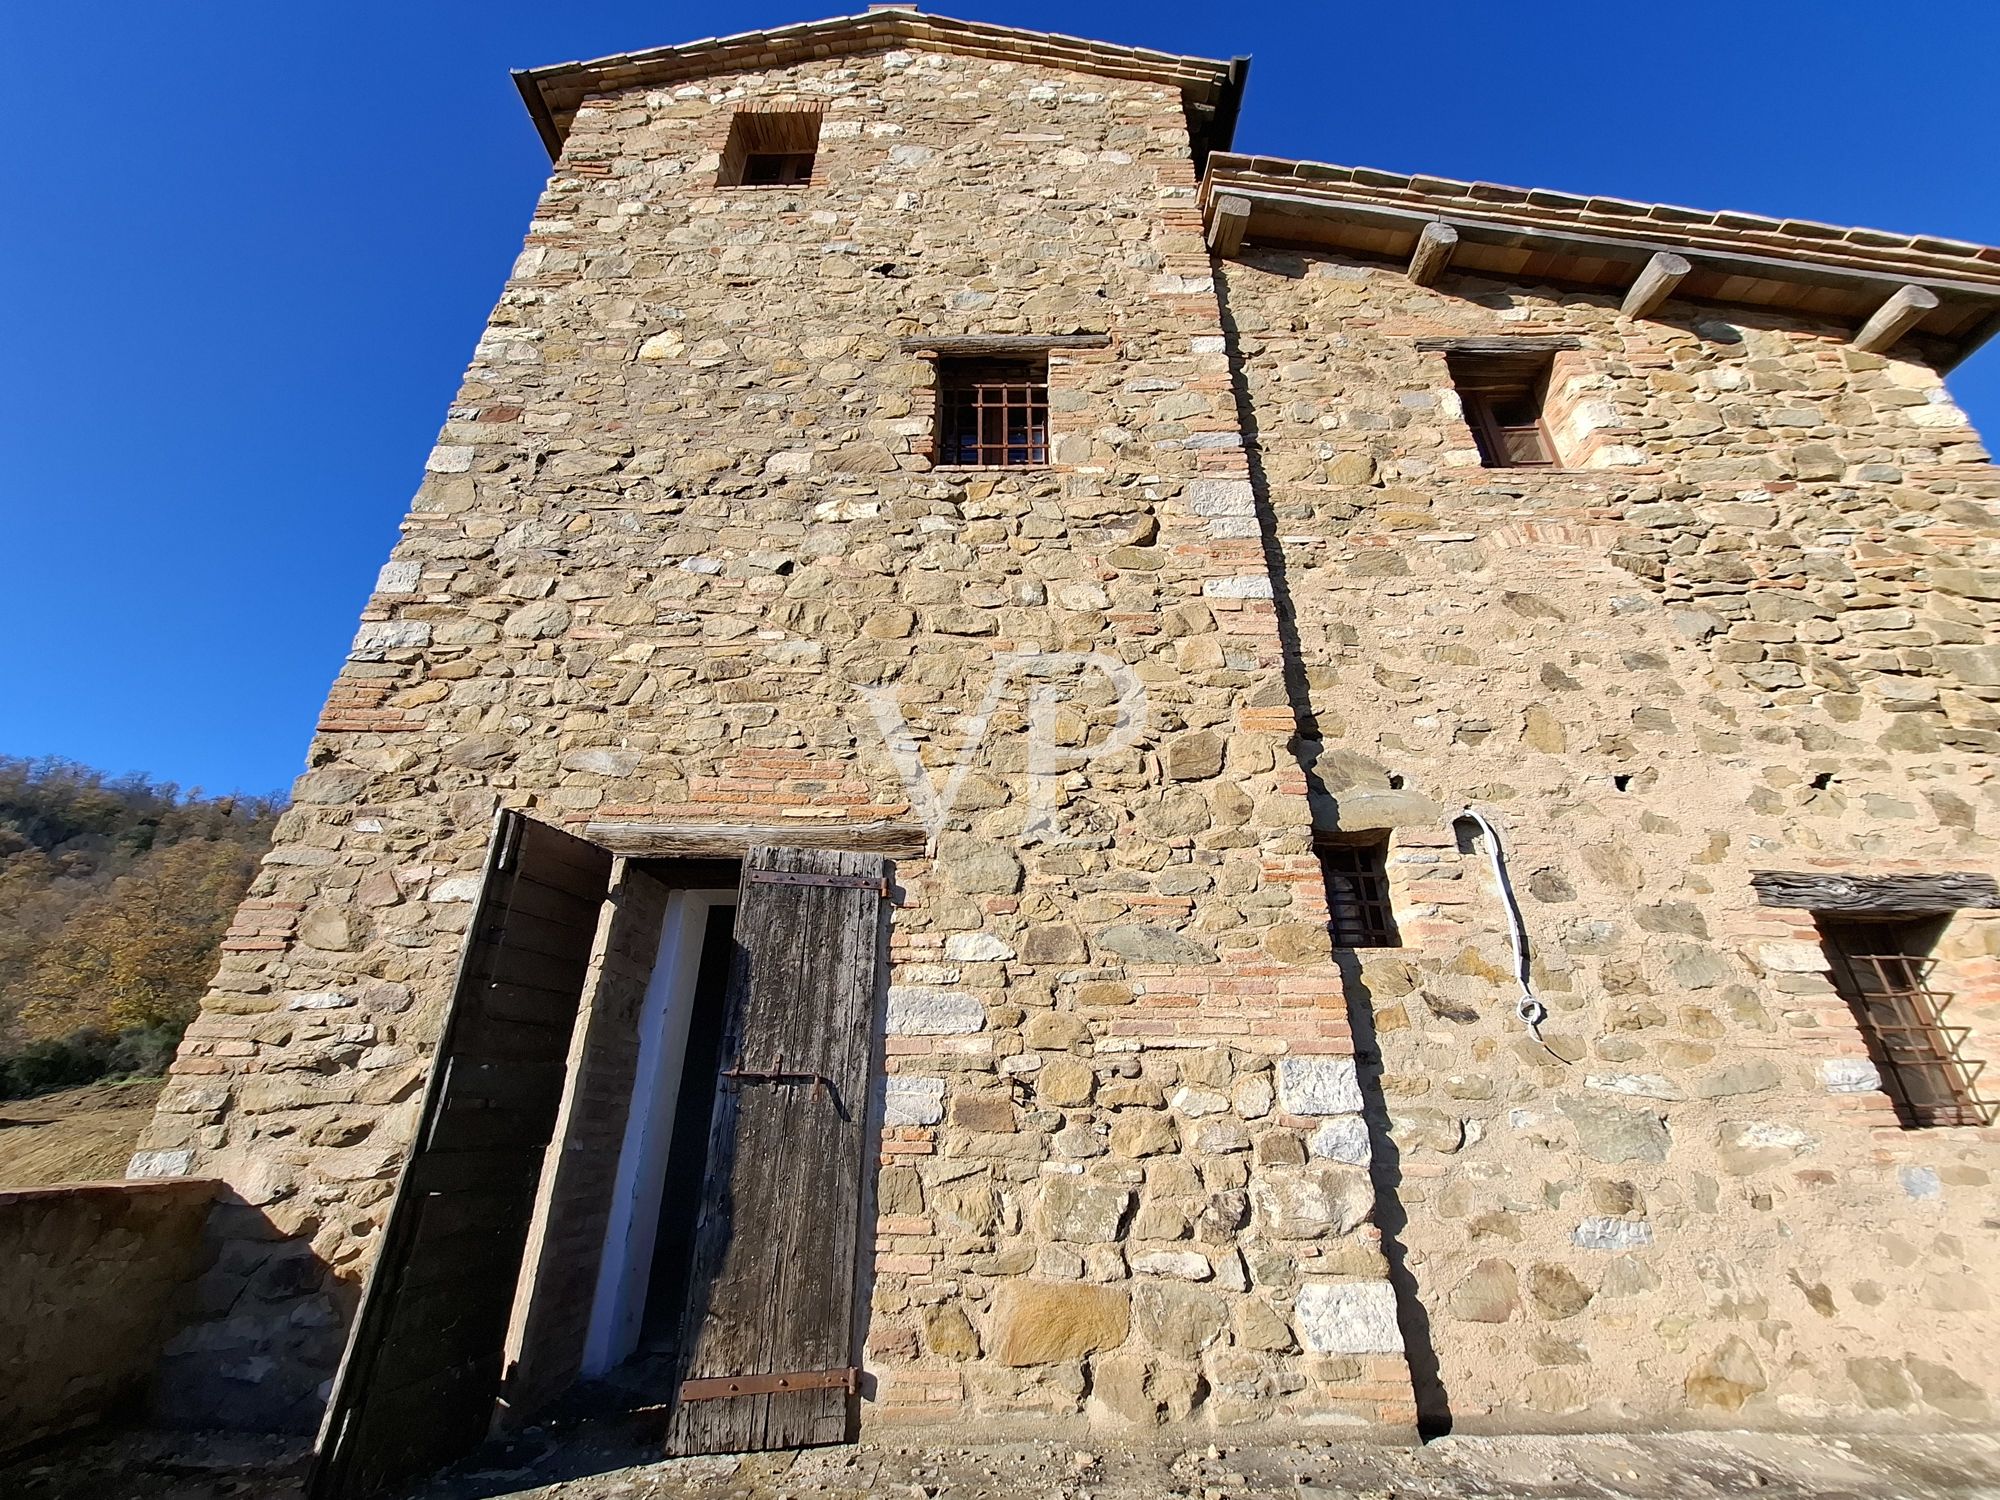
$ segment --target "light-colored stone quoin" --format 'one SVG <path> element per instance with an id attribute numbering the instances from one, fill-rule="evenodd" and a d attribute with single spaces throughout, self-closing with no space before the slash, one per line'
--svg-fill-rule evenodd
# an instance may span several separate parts
<path id="1" fill-rule="evenodd" d="M 889 913 L 880 1146 L 867 1190 L 864 1420 L 1333 1421 L 1407 1431 L 1418 1405 L 1468 1427 L 1926 1424 L 1995 1414 L 1991 1138 L 1976 1125 L 1902 1129 L 1805 909 L 1765 904 L 1754 875 L 1991 875 L 2000 807 L 2000 481 L 1941 381 L 2000 305 L 1996 253 L 1948 242 L 1227 154 L 1240 77 L 1229 66 L 899 11 L 527 75 L 554 169 L 339 673 L 295 793 L 133 1170 L 223 1180 L 196 1322 L 169 1350 L 163 1386 L 179 1419 L 311 1430 L 413 1134 L 499 805 L 555 823 L 922 825 Z M 1048 341 L 1049 463 L 987 468 L 939 465 L 934 356 L 954 339 Z M 1553 467 L 1485 468 L 1453 373 L 1452 345 L 1540 350 Z M 1933 912 L 1936 990 L 1974 1058 L 2000 1058 L 2000 935 L 1988 910 Z M 1335 949 L 1316 839 L 1380 846 L 1397 946 Z M 820 111 L 810 183 L 730 188 L 717 174 L 739 111 Z M 1903 285 L 1939 286 L 1939 308 L 1880 353 L 1854 336 Z M 1474 804 L 1501 836 L 1543 1021 L 1524 1026 L 1507 904 Z M 1626 295 L 1664 245 L 1692 267 L 1658 302 Z M 1448 262 L 1409 276 L 1418 231 L 1458 228 Z"/>

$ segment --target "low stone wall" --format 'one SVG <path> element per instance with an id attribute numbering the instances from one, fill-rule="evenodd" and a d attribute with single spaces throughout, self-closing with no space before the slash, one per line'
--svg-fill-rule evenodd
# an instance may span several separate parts
<path id="1" fill-rule="evenodd" d="M 0 1452 L 98 1420 L 140 1389 L 154 1368 L 170 1328 L 175 1293 L 194 1273 L 205 1218 L 218 1187 L 212 1180 L 179 1179 L 78 1184 L 0 1192 Z"/>

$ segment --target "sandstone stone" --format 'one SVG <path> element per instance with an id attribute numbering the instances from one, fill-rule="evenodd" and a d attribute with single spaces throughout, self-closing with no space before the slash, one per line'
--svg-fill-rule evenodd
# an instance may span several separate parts
<path id="1" fill-rule="evenodd" d="M 1583 1095 L 1557 1099 L 1557 1107 L 1576 1126 L 1579 1149 L 1595 1160 L 1612 1164 L 1629 1161 L 1658 1162 L 1666 1160 L 1672 1137 L 1662 1116 L 1650 1110 L 1634 1110 Z"/>
<path id="2" fill-rule="evenodd" d="M 1019 889 L 1022 881 L 1022 867 L 1014 852 L 1003 845 L 962 835 L 946 834 L 938 843 L 938 864 L 952 884 L 961 891 L 969 893 L 1010 894 Z"/>
<path id="3" fill-rule="evenodd" d="M 923 1326 L 925 1345 L 932 1354 L 955 1361 L 975 1360 L 981 1351 L 978 1338 L 962 1308 L 954 1302 L 931 1307 L 925 1312 Z"/>
<path id="4" fill-rule="evenodd" d="M 1040 1282 L 1013 1278 L 999 1285 L 988 1325 L 988 1341 L 993 1359 L 1003 1366 L 1020 1367 L 1050 1364 L 1117 1347 L 1127 1339 L 1131 1320 L 1130 1297 L 1124 1290 L 1110 1287 Z"/>
<path id="5" fill-rule="evenodd" d="M 1176 781 L 1190 781 L 1205 780 L 1221 773 L 1225 743 L 1220 736 L 1210 731 L 1184 733 L 1167 741 L 1164 750 L 1165 771 L 1168 777 Z"/>
<path id="6" fill-rule="evenodd" d="M 1111 1149 L 1117 1155 L 1132 1157 L 1147 1157 L 1174 1150 L 1178 1142 L 1178 1134 L 1172 1117 L 1163 1111 L 1144 1109 L 1120 1110 L 1112 1124 L 1109 1140 Z"/>
<path id="7" fill-rule="evenodd" d="M 1686 1396 L 1690 1406 L 1736 1412 L 1750 1399 L 1768 1389 L 1768 1377 L 1750 1346 L 1740 1337 L 1732 1336 L 1695 1363 L 1685 1380 Z"/>
<path id="8" fill-rule="evenodd" d="M 1087 1063 L 1067 1058 L 1057 1058 L 1047 1062 L 1035 1077 L 1036 1097 L 1045 1104 L 1058 1107 L 1070 1107 L 1088 1103 L 1096 1084 L 1095 1073 Z"/>
<path id="9" fill-rule="evenodd" d="M 1266 1235 L 1279 1239 L 1314 1239 L 1347 1233 L 1366 1221 L 1373 1205 L 1373 1191 L 1363 1174 L 1332 1169 L 1290 1170 L 1272 1167 L 1255 1175 L 1248 1188 L 1259 1226 Z"/>
<path id="10" fill-rule="evenodd" d="M 1081 933 L 1075 925 L 1064 923 L 1047 923 L 1030 927 L 1021 937 L 1018 944 L 1018 956 L 1023 963 L 1039 965 L 1081 964 L 1087 960 L 1087 950 Z M 1107 1001 L 1102 993 L 1109 986 L 1090 986 L 1096 993 L 1087 999 L 1079 993 L 1079 1003 L 1120 1003 Z"/>
<path id="11" fill-rule="evenodd" d="M 1098 941 L 1108 952 L 1132 962 L 1182 965 L 1215 963 L 1217 957 L 1211 949 L 1171 929 L 1149 923 L 1107 927 L 1098 936 Z"/>
<path id="12" fill-rule="evenodd" d="M 1730 1065 L 1705 1074 L 1695 1081 L 1693 1091 L 1699 1098 L 1725 1098 L 1768 1091 L 1779 1086 L 1781 1080 L 1776 1066 L 1767 1060 L 1759 1058 Z"/>
<path id="13" fill-rule="evenodd" d="M 1118 1239 L 1135 1197 L 1130 1190 L 1097 1185 L 1070 1176 L 1054 1176 L 1044 1180 L 1039 1201 L 1040 1226 L 1050 1238 L 1073 1243 L 1109 1243 Z"/>
<path id="14" fill-rule="evenodd" d="M 1537 1263 L 1529 1268 L 1526 1278 L 1529 1302 L 1539 1316 L 1553 1320 L 1568 1318 L 1582 1311 L 1591 1300 L 1592 1293 L 1567 1268 L 1547 1263 Z"/>
<path id="15" fill-rule="evenodd" d="M 1464 1321 L 1494 1323 L 1508 1321 L 1521 1307 L 1515 1266 L 1504 1259 L 1486 1259 L 1476 1263 L 1451 1291 L 1447 1304 L 1452 1315 Z"/>
<path id="16" fill-rule="evenodd" d="M 1212 1292 L 1156 1283 L 1136 1285 L 1132 1294 L 1132 1327 L 1136 1340 L 1163 1355 L 1180 1360 L 1194 1360 L 1220 1338 L 1226 1325 L 1226 1303 Z"/>

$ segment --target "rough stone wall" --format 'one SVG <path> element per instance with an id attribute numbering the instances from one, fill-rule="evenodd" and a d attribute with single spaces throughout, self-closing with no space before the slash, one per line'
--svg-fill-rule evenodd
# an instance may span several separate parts
<path id="1" fill-rule="evenodd" d="M 368 1263 L 410 1133 L 496 801 L 554 818 L 864 820 L 913 814 L 864 688 L 890 688 L 936 789 L 966 749 L 933 860 L 898 865 L 884 1149 L 867 1362 L 878 1383 L 869 1420 L 998 1415 L 1408 1422 L 1409 1386 L 1374 1228 L 1342 989 L 1331 959 L 1276 625 L 1178 98 L 1169 90 L 958 57 L 891 52 L 594 101 L 582 109 L 331 698 L 308 765 L 134 1170 L 217 1174 L 231 1185 L 224 1254 L 170 1375 L 199 1415 L 310 1425 L 332 1357 L 296 1330 L 338 1328 Z M 1106 332 L 1110 346 L 1051 357 L 1053 465 L 1036 471 L 941 471 L 931 464 L 933 369 L 898 346 L 906 335 Z M 811 188 L 717 189 L 717 159 L 736 107 L 826 105 Z M 1110 663 L 1143 685 L 1147 710 L 1129 747 L 1031 776 L 1029 717 L 1063 746 L 1100 746 L 1117 728 Z M 289 1266 L 290 1299 L 252 1294 L 271 1263 Z M 1005 669 L 983 739 L 967 719 Z M 1022 836 L 1037 812 L 1053 812 L 1066 836 Z"/>
<path id="2" fill-rule="evenodd" d="M 167 1183 L 92 1183 L 0 1192 L 0 1453 L 116 1414 L 143 1391 L 178 1315 L 186 1315 L 182 1290 L 196 1269 L 204 1224 L 217 1184 L 199 1180 Z"/>
<path id="3" fill-rule="evenodd" d="M 1464 1428 L 1927 1421 L 1985 1416 L 1996 1383 L 1991 1129 L 1898 1129 L 1846 1008 L 1832 992 L 1809 915 L 1758 906 L 1752 870 L 1993 871 L 2000 702 L 1999 478 L 1932 370 L 1847 349 L 1843 333 L 1678 304 L 1640 324 L 1618 316 L 1613 298 L 1459 277 L 1419 289 L 1397 267 L 1255 250 L 1217 270 L 1254 430 L 1252 452 L 1298 645 L 1315 816 L 1323 828 L 1391 829 L 1390 867 L 1404 946 L 1347 958 L 1365 1069 L 1394 1128 L 1374 1167 L 1429 1337 L 1412 1350 L 1420 1403 Z M 1550 406 L 1566 472 L 1482 469 L 1441 355 L 1417 350 L 1418 336 L 1541 334 L 1580 339 L 1558 362 Z M 2000 921 L 1982 912 L 1952 922 L 1937 979 L 1976 1056 L 2000 1058 Z M 1483 847 L 1461 848 L 1451 820 L 1469 802 L 1499 823 L 1534 951 L 1534 984 L 1552 1011 L 1542 1048 L 1516 1022 L 1506 922 Z"/>

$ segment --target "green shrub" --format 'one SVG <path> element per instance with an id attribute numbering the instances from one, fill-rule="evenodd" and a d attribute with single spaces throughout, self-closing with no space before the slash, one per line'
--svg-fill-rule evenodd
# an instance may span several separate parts
<path id="1" fill-rule="evenodd" d="M 86 1027 L 62 1037 L 34 1042 L 0 1060 L 0 1098 L 25 1098 L 113 1077 L 163 1074 L 174 1056 L 183 1026 L 164 1024 L 129 1028 L 114 1034 Z"/>

